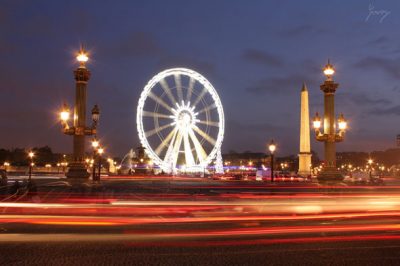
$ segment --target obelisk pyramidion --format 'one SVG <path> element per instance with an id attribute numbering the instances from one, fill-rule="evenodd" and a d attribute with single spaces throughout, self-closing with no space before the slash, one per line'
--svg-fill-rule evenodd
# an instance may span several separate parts
<path id="1" fill-rule="evenodd" d="M 303 82 L 303 86 L 301 92 L 301 102 L 300 133 L 300 146 L 299 161 L 299 165 L 298 174 L 302 176 L 309 176 L 311 173 L 311 161 L 310 138 L 310 131 L 309 110 L 308 95 L 308 91 L 306 86 Z"/>

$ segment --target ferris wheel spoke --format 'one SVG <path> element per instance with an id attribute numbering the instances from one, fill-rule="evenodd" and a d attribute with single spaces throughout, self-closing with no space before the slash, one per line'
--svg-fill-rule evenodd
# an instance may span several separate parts
<path id="1" fill-rule="evenodd" d="M 211 126 L 219 127 L 219 122 L 211 121 L 200 120 L 196 120 L 197 123 L 203 124 Z"/>
<path id="2" fill-rule="evenodd" d="M 197 126 L 193 126 L 194 131 L 195 131 L 202 137 L 207 140 L 210 144 L 214 145 L 216 144 L 216 140 L 209 135 L 198 127 Z"/>
<path id="3" fill-rule="evenodd" d="M 173 152 L 172 156 L 173 156 L 172 162 L 174 166 L 176 166 L 178 158 L 180 151 L 180 149 L 183 137 L 182 132 L 178 130 L 175 142 L 173 148 Z"/>
<path id="4" fill-rule="evenodd" d="M 172 138 L 171 142 L 170 142 L 166 153 L 164 158 L 164 162 L 166 162 L 168 164 L 172 165 L 173 168 L 173 149 L 175 140 L 177 136 L 178 130 L 173 130 L 175 131 Z"/>
<path id="5" fill-rule="evenodd" d="M 186 97 L 186 102 L 190 102 L 193 90 L 194 85 L 195 83 L 195 79 L 192 77 L 190 77 L 189 85 L 188 87 L 188 91 Z"/>
<path id="6" fill-rule="evenodd" d="M 166 102 L 156 95 L 154 93 L 150 92 L 148 93 L 149 97 L 165 108 L 172 113 L 173 113 L 172 109 Z"/>
<path id="7" fill-rule="evenodd" d="M 213 109 L 217 107 L 215 103 L 212 103 L 212 104 L 205 107 L 196 113 L 199 114 L 200 114 Z"/>
<path id="8" fill-rule="evenodd" d="M 173 106 L 177 102 L 174 96 L 165 79 L 162 79 L 158 82 L 160 83 L 162 88 L 167 95 L 170 100 Z"/>
<path id="9" fill-rule="evenodd" d="M 168 145 L 168 144 L 170 141 L 176 134 L 177 129 L 175 127 L 167 136 L 158 146 L 155 150 L 155 152 L 158 156 Z"/>
<path id="10" fill-rule="evenodd" d="M 142 115 L 146 117 L 151 117 L 164 118 L 171 119 L 170 115 L 166 115 L 161 113 L 152 112 L 148 111 L 143 111 Z"/>
<path id="11" fill-rule="evenodd" d="M 173 126 L 174 125 L 170 123 L 162 126 L 149 131 L 146 131 L 145 134 L 146 137 L 149 137 L 169 127 Z"/>
<path id="12" fill-rule="evenodd" d="M 188 131 L 184 132 L 184 143 L 185 157 L 185 161 L 187 166 L 191 166 L 195 165 L 194 157 L 193 156 L 189 139 Z"/>
<path id="13" fill-rule="evenodd" d="M 194 102 L 192 106 L 197 106 L 197 105 L 201 100 L 207 92 L 208 91 L 206 87 L 205 88 L 204 86 L 202 91 L 198 96 Z"/>
<path id="14" fill-rule="evenodd" d="M 207 156 L 206 151 L 205 153 L 204 149 L 200 143 L 193 130 L 191 129 L 189 129 L 188 133 L 194 145 L 197 157 L 201 165 L 204 162 Z"/>
<path id="15" fill-rule="evenodd" d="M 182 86 L 181 81 L 181 76 L 179 74 L 175 74 L 174 77 L 177 90 L 177 93 L 179 102 L 182 102 L 183 100 Z"/>

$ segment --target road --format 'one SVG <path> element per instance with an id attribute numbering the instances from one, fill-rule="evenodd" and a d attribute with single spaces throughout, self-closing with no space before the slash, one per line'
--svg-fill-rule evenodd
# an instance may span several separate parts
<path id="1" fill-rule="evenodd" d="M 20 265 L 96 265 L 100 264 L 167 265 L 301 265 L 398 265 L 400 261 L 400 199 L 399 186 L 395 185 L 379 187 L 351 186 L 319 186 L 315 184 L 266 184 L 250 182 L 226 182 L 185 178 L 144 178 L 130 179 L 104 179 L 102 186 L 71 187 L 64 180 L 37 179 L 38 192 L 26 194 L 22 191 L 12 197 L 4 192 L 0 204 L 0 239 L 1 265 L 15 264 Z"/>

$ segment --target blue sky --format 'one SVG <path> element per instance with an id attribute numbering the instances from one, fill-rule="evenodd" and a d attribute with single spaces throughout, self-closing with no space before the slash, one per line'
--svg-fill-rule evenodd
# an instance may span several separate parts
<path id="1" fill-rule="evenodd" d="M 1 1 L 0 6 L 0 90 L 1 94 L 0 117 L 2 128 L 0 135 L 0 146 L 8 148 L 50 145 L 55 151 L 70 152 L 72 139 L 61 134 L 56 115 L 57 109 L 65 99 L 72 105 L 74 97 L 74 82 L 72 72 L 75 67 L 74 53 L 82 42 L 91 52 L 90 69 L 92 73 L 88 93 L 90 107 L 97 102 L 101 109 L 100 134 L 111 154 L 120 155 L 139 144 L 136 129 L 136 107 L 141 90 L 152 76 L 166 68 L 180 66 L 194 69 L 204 75 L 218 91 L 225 110 L 226 130 L 223 151 L 264 151 L 266 142 L 272 137 L 277 140 L 281 154 L 296 154 L 298 149 L 300 91 L 303 80 L 308 85 L 310 96 L 310 114 L 323 110 L 323 96 L 319 88 L 324 79 L 321 70 L 329 57 L 337 70 L 336 80 L 340 85 L 337 93 L 336 112 L 343 112 L 349 120 L 350 129 L 346 141 L 338 146 L 338 150 L 359 150 L 366 151 L 390 148 L 395 145 L 395 135 L 400 132 L 399 120 L 400 108 L 398 99 L 400 95 L 400 2 L 395 1 L 177 1 Z M 320 153 L 322 145 L 313 141 L 311 147 Z M 388 14 L 382 21 L 382 10 Z"/>

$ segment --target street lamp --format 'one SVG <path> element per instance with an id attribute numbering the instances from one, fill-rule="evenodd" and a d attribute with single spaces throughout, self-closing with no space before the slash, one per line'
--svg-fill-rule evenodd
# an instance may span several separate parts
<path id="1" fill-rule="evenodd" d="M 373 161 L 370 157 L 367 161 L 367 162 L 369 166 L 369 178 L 372 178 L 372 167 Z"/>
<path id="2" fill-rule="evenodd" d="M 333 75 L 335 74 L 335 70 L 328 60 L 328 63 L 323 70 L 326 79 L 320 88 L 324 93 L 324 116 L 322 121 L 317 112 L 313 120 L 313 128 L 314 126 L 316 140 L 324 143 L 324 158 L 325 162 L 324 167 L 318 175 L 318 181 L 341 181 L 343 177 L 336 165 L 336 142 L 341 142 L 344 140 L 344 136 L 347 129 L 347 122 L 342 113 L 337 120 L 335 119 L 334 100 L 334 96 L 339 84 L 333 81 Z"/>
<path id="3" fill-rule="evenodd" d="M 90 78 L 91 72 L 85 67 L 89 59 L 88 53 L 82 48 L 81 48 L 76 57 L 79 64 L 78 68 L 74 71 L 74 75 L 76 83 L 76 93 L 72 127 L 68 122 L 70 118 L 70 109 L 66 103 L 63 104 L 59 116 L 62 127 L 62 130 L 64 134 L 73 136 L 73 158 L 67 173 L 66 176 L 70 178 L 86 178 L 90 176 L 88 172 L 84 161 L 85 151 L 85 136 L 92 135 L 96 135 L 100 112 L 97 105 L 94 106 L 92 110 L 92 126 L 88 127 L 86 125 L 86 98 L 87 84 Z"/>
<path id="4" fill-rule="evenodd" d="M 98 151 L 98 177 L 97 181 L 100 181 L 101 173 L 101 162 L 102 158 L 101 156 L 104 152 L 104 148 L 99 147 L 97 151 Z"/>
<path id="5" fill-rule="evenodd" d="M 96 138 L 96 137 L 92 140 L 91 144 L 93 149 L 93 156 L 92 173 L 92 180 L 93 182 L 96 181 L 96 170 L 94 160 L 95 162 L 96 153 L 99 146 L 99 142 Z"/>
<path id="6" fill-rule="evenodd" d="M 268 146 L 269 152 L 270 150 L 271 162 L 271 182 L 274 182 L 274 153 L 276 149 L 276 145 L 274 141 L 275 140 L 271 140 Z"/>
<path id="7" fill-rule="evenodd" d="M 29 165 L 29 182 L 31 182 L 32 171 L 33 163 L 33 159 L 34 155 L 35 155 L 33 151 L 29 151 L 31 152 L 28 152 L 28 157 L 30 158 Z"/>

